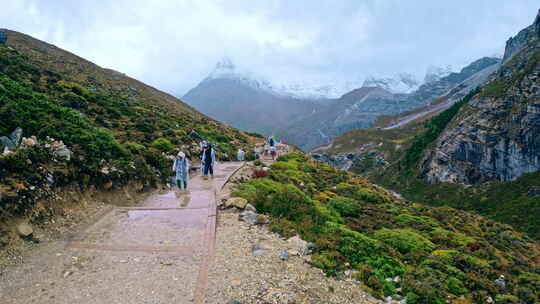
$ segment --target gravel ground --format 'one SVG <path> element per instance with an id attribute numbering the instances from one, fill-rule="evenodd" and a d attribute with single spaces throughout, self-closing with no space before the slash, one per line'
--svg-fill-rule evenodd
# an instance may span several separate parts
<path id="1" fill-rule="evenodd" d="M 0 303 L 123 303 L 195 303 L 195 293 L 207 248 L 205 233 L 210 212 L 209 207 L 213 206 L 215 188 L 220 189 L 227 178 L 241 163 L 232 163 L 216 168 L 217 173 L 223 173 L 210 180 L 204 180 L 199 176 L 190 179 L 190 193 L 171 190 L 154 192 L 143 200 L 128 200 L 124 197 L 114 197 L 112 202 L 81 204 L 79 208 L 68 211 L 73 220 L 64 223 L 56 233 L 51 233 L 53 225 L 48 225 L 38 245 L 25 240 L 15 254 L 6 255 L 7 262 L 0 265 Z M 20 260 L 10 261 L 9 256 L 16 256 Z M 40 228 L 36 227 L 35 234 L 41 234 Z M 56 219 L 64 221 L 65 215 Z M 120 208 L 116 206 L 127 206 L 130 208 Z M 174 209 L 182 206 L 188 209 Z"/>
<path id="2" fill-rule="evenodd" d="M 286 261 L 281 260 L 279 256 L 284 249 L 294 254 L 297 249 L 296 244 L 283 239 L 276 234 L 269 232 L 265 226 L 250 226 L 238 220 L 238 211 L 230 210 L 220 212 L 218 218 L 216 253 L 215 259 L 210 270 L 206 303 L 227 303 L 231 301 L 237 301 L 243 304 L 252 303 L 378 303 L 382 303 L 361 290 L 359 284 L 351 279 L 339 281 L 326 277 L 322 271 L 309 265 L 310 256 L 291 255 Z M 254 246 L 261 248 L 262 256 L 254 256 L 253 251 Z"/>
<path id="3" fill-rule="evenodd" d="M 180 212 L 175 210 L 124 210 L 115 208 L 108 203 L 86 203 L 70 213 L 59 217 L 57 223 L 44 224 L 47 228 L 34 227 L 40 243 L 25 242 L 15 254 L 9 254 L 0 259 L 0 303 L 194 303 L 194 291 L 201 264 L 204 259 L 203 232 L 204 226 L 201 220 L 205 211 L 197 209 Z M 359 284 L 352 280 L 339 281 L 326 277 L 320 270 L 309 265 L 310 255 L 296 255 L 297 244 L 283 239 L 267 230 L 265 226 L 250 226 L 238 220 L 238 210 L 225 210 L 218 213 L 216 254 L 210 266 L 205 303 L 227 303 L 234 299 L 243 304 L 250 303 L 381 303 L 361 290 Z M 219 189 L 229 173 L 238 166 L 221 167 L 224 174 L 213 181 L 194 181 L 190 198 L 167 191 L 148 196 L 143 204 L 147 207 L 169 207 L 174 206 L 204 208 L 213 189 L 212 182 Z M 128 249 L 129 245 L 143 248 L 190 247 L 193 251 L 160 252 Z M 71 242 L 102 246 L 114 245 L 118 250 L 102 250 L 65 247 Z M 248 176 L 252 170 L 249 166 L 237 171 L 233 180 Z M 230 196 L 232 184 L 227 184 L 218 196 L 219 201 Z M 116 205 L 132 205 L 139 199 L 134 199 L 129 203 L 119 197 L 115 199 Z M 287 260 L 280 260 L 279 253 L 288 249 L 291 255 Z M 260 256 L 253 256 L 253 246 L 259 247 Z"/>

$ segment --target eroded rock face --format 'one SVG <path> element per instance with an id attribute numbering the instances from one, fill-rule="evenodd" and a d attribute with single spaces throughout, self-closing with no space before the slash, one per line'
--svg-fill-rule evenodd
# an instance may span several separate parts
<path id="1" fill-rule="evenodd" d="M 539 18 L 537 17 L 534 24 L 508 41 L 505 56 L 506 62 L 488 83 L 481 94 L 474 98 L 460 112 L 438 139 L 434 148 L 424 156 L 421 169 L 423 174 L 429 182 L 446 182 L 470 184 L 479 183 L 491 180 L 511 181 L 526 173 L 540 170 L 540 42 Z M 518 44 L 518 40 L 525 44 Z"/>
<path id="2" fill-rule="evenodd" d="M 532 25 L 522 30 L 515 36 L 508 39 L 506 43 L 505 52 L 503 59 L 503 63 L 508 61 L 516 54 L 528 45 L 532 44 L 540 38 L 538 34 L 540 31 L 540 8 L 536 18 Z"/>

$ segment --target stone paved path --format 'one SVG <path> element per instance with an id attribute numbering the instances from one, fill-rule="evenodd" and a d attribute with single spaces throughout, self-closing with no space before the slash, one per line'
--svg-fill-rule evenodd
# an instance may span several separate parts
<path id="1" fill-rule="evenodd" d="M 153 194 L 138 207 L 115 207 L 92 225 L 83 229 L 67 240 L 42 244 L 27 257 L 24 264 L 8 268 L 0 278 L 0 298 L 3 303 L 204 303 L 209 269 L 215 249 L 216 205 L 215 196 L 233 172 L 240 168 L 241 162 L 222 163 L 218 166 L 213 180 L 205 180 L 199 176 L 191 179 L 188 193 L 169 192 Z"/>

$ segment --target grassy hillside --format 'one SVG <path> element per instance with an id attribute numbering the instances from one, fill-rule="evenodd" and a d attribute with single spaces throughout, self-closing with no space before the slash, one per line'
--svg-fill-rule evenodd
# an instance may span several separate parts
<path id="1" fill-rule="evenodd" d="M 350 171 L 366 176 L 370 181 L 398 192 L 407 199 L 437 206 L 447 206 L 475 212 L 504 223 L 510 224 L 516 229 L 526 233 L 534 239 L 540 239 L 540 226 L 537 220 L 540 216 L 540 172 L 527 174 L 511 182 L 491 182 L 480 185 L 466 186 L 447 183 L 429 184 L 424 181 L 418 169 L 420 160 L 424 152 L 429 148 L 445 128 L 475 94 L 491 94 L 493 83 L 485 89 L 474 91 L 448 109 L 420 123 L 412 123 L 401 128 L 388 130 L 370 129 L 351 131 L 334 139 L 332 147 L 323 153 L 334 155 L 340 153 L 358 153 Z M 386 162 L 382 164 L 376 161 L 377 156 L 382 156 Z"/>
<path id="2" fill-rule="evenodd" d="M 537 303 L 540 284 L 539 259 L 540 249 L 536 243 L 507 226 L 474 214 L 446 207 L 434 207 L 396 200 L 383 190 L 374 186 L 362 178 L 333 168 L 300 154 L 290 154 L 279 159 L 272 166 L 268 177 L 253 179 L 241 184 L 236 194 L 249 200 L 259 211 L 272 215 L 271 229 L 285 236 L 291 236 L 298 233 L 305 239 L 316 244 L 316 250 L 312 260 L 314 265 L 324 269 L 329 275 L 342 276 L 348 269 L 352 269 L 355 276 L 376 296 L 405 296 L 408 303 L 465 303 L 484 303 L 489 295 L 498 303 Z M 504 274 L 504 286 L 495 281 Z"/>
<path id="3" fill-rule="evenodd" d="M 197 140 L 191 134 L 192 130 L 219 146 L 221 157 L 232 155 L 238 146 L 247 146 L 251 137 L 208 118 L 173 97 L 119 73 L 101 68 L 81 58 L 23 34 L 9 31 L 7 45 L 0 44 L 0 136 L 8 135 L 18 127 L 22 128 L 24 137 L 37 136 L 38 145 L 18 149 L 15 153 L 0 157 L 0 208 L 4 217 L 25 212 L 40 198 L 50 195 L 51 189 L 74 184 L 81 187 L 111 185 L 119 187 L 135 180 L 147 188 L 169 179 L 171 163 L 167 156 L 181 149 L 194 157 L 198 154 Z M 73 152 L 70 159 L 58 157 L 50 146 L 55 144 L 48 137 L 61 141 Z"/>

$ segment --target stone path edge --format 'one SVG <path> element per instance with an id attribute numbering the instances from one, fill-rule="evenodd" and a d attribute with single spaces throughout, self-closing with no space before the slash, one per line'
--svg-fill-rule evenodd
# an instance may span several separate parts
<path id="1" fill-rule="evenodd" d="M 205 247 L 207 251 L 204 255 L 202 264 L 200 268 L 196 284 L 196 289 L 194 295 L 194 304 L 205 304 L 205 294 L 208 284 L 208 276 L 210 264 L 212 263 L 215 255 L 217 220 L 217 191 L 214 187 L 214 198 L 212 204 L 209 208 L 205 237 Z M 247 164 L 245 162 L 233 171 L 228 177 L 219 190 L 221 191 L 235 174 Z"/>

